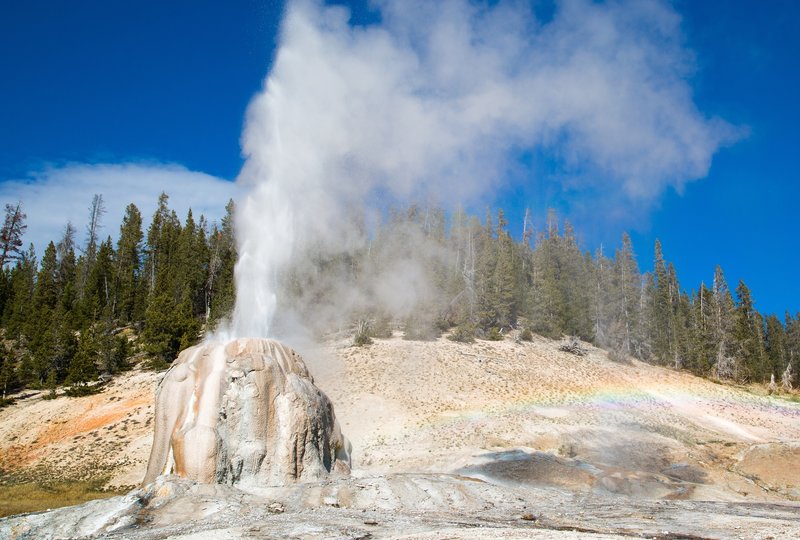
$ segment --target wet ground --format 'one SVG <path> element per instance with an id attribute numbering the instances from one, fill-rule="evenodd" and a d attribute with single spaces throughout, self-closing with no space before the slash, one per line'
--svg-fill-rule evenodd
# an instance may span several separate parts
<path id="1" fill-rule="evenodd" d="M 173 477 L 162 477 L 148 488 L 128 495 L 48 512 L 0 520 L 0 537 L 16 539 L 40 538 L 183 539 L 240 538 L 355 539 L 378 538 L 451 539 L 506 538 L 591 539 L 647 538 L 663 540 L 745 539 L 762 540 L 795 540 L 800 537 L 800 505 L 792 504 L 658 500 L 600 492 L 579 493 L 554 487 L 509 487 L 461 476 L 434 474 L 405 474 L 358 478 L 347 478 L 280 488 L 263 488 L 246 491 L 222 485 L 198 485 Z M 497 463 L 539 472 L 569 466 L 555 460 L 503 456 Z"/>
<path id="2" fill-rule="evenodd" d="M 654 499 L 689 499 L 697 486 L 706 483 L 706 473 L 694 466 L 684 463 L 677 463 L 655 470 L 639 470 L 584 461 L 579 459 L 559 457 L 549 453 L 534 451 L 514 450 L 484 454 L 477 457 L 478 464 L 461 468 L 457 472 L 463 475 L 505 485 L 518 487 L 547 486 L 563 488 L 580 493 L 598 493 L 617 494 Z"/>

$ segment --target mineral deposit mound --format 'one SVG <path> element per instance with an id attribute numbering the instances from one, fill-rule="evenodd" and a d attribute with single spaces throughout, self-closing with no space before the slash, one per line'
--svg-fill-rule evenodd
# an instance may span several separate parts
<path id="1" fill-rule="evenodd" d="M 160 475 L 172 473 L 197 482 L 252 486 L 279 486 L 301 481 L 318 480 L 333 472 L 349 472 L 349 444 L 341 433 L 330 400 L 315 384 L 300 356 L 289 347 L 270 339 L 239 339 L 224 343 L 206 343 L 184 350 L 162 380 L 156 393 L 155 428 L 153 443 L 144 484 L 150 484 Z"/>

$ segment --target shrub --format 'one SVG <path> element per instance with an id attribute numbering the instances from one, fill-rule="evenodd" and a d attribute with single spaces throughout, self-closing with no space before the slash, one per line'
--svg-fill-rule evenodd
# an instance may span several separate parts
<path id="1" fill-rule="evenodd" d="M 425 318 L 414 317 L 412 316 L 407 319 L 404 326 L 404 334 L 403 338 L 407 340 L 413 340 L 426 341 L 433 340 L 439 337 L 441 333 L 434 323 Z"/>
<path id="2" fill-rule="evenodd" d="M 354 336 L 353 341 L 354 346 L 358 346 L 359 347 L 371 344 L 373 342 L 370 336 L 370 325 L 368 321 L 363 319 L 357 322 Z"/>
<path id="3" fill-rule="evenodd" d="M 471 343 L 475 341 L 475 332 L 474 328 L 470 325 L 458 325 L 447 337 L 450 341 L 465 343 Z"/>
<path id="4" fill-rule="evenodd" d="M 501 341 L 505 338 L 497 327 L 491 327 L 487 333 L 485 339 L 492 341 Z"/>

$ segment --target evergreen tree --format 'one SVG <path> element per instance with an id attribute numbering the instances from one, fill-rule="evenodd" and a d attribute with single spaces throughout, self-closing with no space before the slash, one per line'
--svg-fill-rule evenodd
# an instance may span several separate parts
<path id="1" fill-rule="evenodd" d="M 21 201 L 14 205 L 6 204 L 5 209 L 5 216 L 3 225 L 0 229 L 0 269 L 3 269 L 9 261 L 18 260 L 22 255 L 22 238 L 27 227 L 25 223 L 26 216 L 22 209 Z"/>
<path id="2" fill-rule="evenodd" d="M 146 351 L 150 354 L 153 359 L 152 366 L 158 369 L 168 366 L 176 357 L 181 347 L 190 345 L 196 338 L 199 329 L 196 321 L 191 312 L 191 305 L 187 297 L 177 307 L 172 297 L 166 293 L 161 293 L 153 296 L 148 305 L 145 317 L 146 321 L 143 336 Z"/>
<path id="3" fill-rule="evenodd" d="M 194 316 L 195 295 L 190 285 L 191 276 L 182 275 L 188 272 L 191 256 L 190 242 L 195 235 L 193 218 L 186 223 L 192 228 L 191 234 L 182 234 L 182 228 L 175 212 L 168 208 L 168 195 L 161 193 L 158 206 L 147 234 L 147 251 L 145 263 L 146 273 L 149 280 L 149 293 L 145 315 L 143 336 L 145 348 L 154 359 L 153 365 L 157 367 L 165 366 L 174 359 L 182 343 L 191 344 L 196 339 L 200 326 Z"/>
<path id="4" fill-rule="evenodd" d="M 58 268 L 55 244 L 51 241 L 45 250 L 35 283 L 33 303 L 30 307 L 31 313 L 25 332 L 30 341 L 30 349 L 32 354 L 26 366 L 27 374 L 33 384 L 43 385 L 47 379 L 50 371 L 54 369 L 51 352 L 56 346 L 56 340 L 54 327 L 55 311 L 59 298 L 57 285 L 58 279 Z"/>
<path id="5" fill-rule="evenodd" d="M 714 292 L 702 283 L 692 303 L 691 328 L 691 338 L 690 361 L 685 367 L 696 374 L 704 376 L 710 375 L 718 357 L 719 341 L 719 330 L 717 322 L 718 309 Z"/>
<path id="6" fill-rule="evenodd" d="M 94 263 L 91 267 L 86 281 L 83 305 L 83 312 L 87 321 L 97 321 L 103 316 L 113 314 L 113 300 L 115 296 L 113 287 L 116 282 L 115 272 L 116 264 L 111 238 L 109 236 L 99 247 L 96 254 Z"/>
<path id="7" fill-rule="evenodd" d="M 612 296 L 614 303 L 612 310 L 614 317 L 613 329 L 611 338 L 612 346 L 622 351 L 627 355 L 633 355 L 640 349 L 635 342 L 638 335 L 639 310 L 642 285 L 642 280 L 636 260 L 630 236 L 626 232 L 622 238 L 622 245 L 615 255 L 614 266 L 613 270 L 616 295 Z"/>
<path id="8" fill-rule="evenodd" d="M 145 291 L 142 284 L 142 244 L 143 238 L 141 214 L 135 204 L 129 204 L 126 209 L 120 229 L 119 239 L 117 243 L 116 278 L 116 308 L 114 312 L 123 324 L 139 321 L 144 318 L 145 300 Z"/>
<path id="9" fill-rule="evenodd" d="M 713 287 L 716 311 L 715 331 L 717 347 L 717 353 L 713 371 L 716 378 L 723 379 L 734 379 L 737 375 L 737 367 L 735 359 L 733 328 L 734 324 L 734 302 L 723 273 L 721 267 L 717 266 L 715 272 Z"/>
<path id="10" fill-rule="evenodd" d="M 496 254 L 496 262 L 492 278 L 491 293 L 491 302 L 497 317 L 495 322 L 497 327 L 506 328 L 515 325 L 518 313 L 519 283 L 519 277 L 521 270 L 519 266 L 520 260 L 517 255 L 514 243 L 507 230 L 507 221 L 501 208 L 498 214 L 498 220 Z"/>
<path id="11" fill-rule="evenodd" d="M 19 383 L 17 373 L 15 359 L 5 345 L 0 344 L 0 399 L 5 400 L 8 394 L 16 389 Z"/>
<path id="12" fill-rule="evenodd" d="M 174 212 L 169 209 L 168 204 L 169 196 L 165 193 L 160 193 L 158 205 L 147 233 L 145 261 L 145 270 L 148 286 L 148 296 L 171 289 L 173 275 L 171 265 L 174 261 L 176 242 L 180 227 Z"/>
<path id="13" fill-rule="evenodd" d="M 126 359 L 130 351 L 128 340 L 123 336 L 114 335 L 114 326 L 110 317 L 105 316 L 93 327 L 94 343 L 99 366 L 103 373 L 110 374 L 114 374 L 128 367 Z"/>
<path id="14" fill-rule="evenodd" d="M 657 363 L 663 365 L 670 364 L 674 359 L 673 339 L 674 327 L 672 297 L 672 284 L 666 263 L 664 259 L 660 241 L 656 240 L 655 247 L 653 280 L 649 292 L 651 297 L 649 302 L 651 323 L 650 329 L 652 333 L 650 337 L 654 357 Z"/>
<path id="15" fill-rule="evenodd" d="M 495 240 L 495 231 L 491 213 L 487 210 L 484 226 L 477 237 L 477 270 L 475 275 L 476 297 L 476 315 L 481 332 L 487 332 L 492 328 L 498 327 L 499 317 L 497 310 L 496 290 L 494 284 L 495 268 L 497 264 L 497 246 Z"/>
<path id="16" fill-rule="evenodd" d="M 787 357 L 785 371 L 793 380 L 787 380 L 788 385 L 792 385 L 795 381 L 798 373 L 800 373 L 800 312 L 794 317 L 787 311 L 785 315 L 785 344 Z"/>
<path id="17" fill-rule="evenodd" d="M 479 233 L 480 225 L 476 219 L 468 217 L 460 207 L 453 217 L 450 240 L 450 248 L 453 254 L 451 260 L 445 290 L 445 295 L 448 300 L 447 317 L 450 324 L 459 328 L 462 334 L 471 338 L 474 334 L 474 330 L 477 323 L 477 283 L 476 278 L 477 268 L 476 239 Z"/>
<path id="18" fill-rule="evenodd" d="M 187 297 L 190 304 L 192 315 L 203 316 L 205 312 L 205 298 L 204 289 L 208 268 L 208 248 L 206 241 L 205 221 L 202 217 L 199 225 L 195 222 L 190 208 L 184 225 L 178 233 L 176 249 L 174 294 L 176 299 Z"/>
<path id="19" fill-rule="evenodd" d="M 551 209 L 548 214 L 547 227 L 547 232 L 539 235 L 533 254 L 532 287 L 532 300 L 529 312 L 533 331 L 546 336 L 556 338 L 561 336 L 566 330 L 563 324 L 563 316 L 566 300 L 563 296 L 564 287 L 560 286 L 561 280 L 561 267 L 559 258 L 560 238 L 555 212 Z"/>
<path id="20" fill-rule="evenodd" d="M 620 331 L 614 316 L 615 305 L 619 303 L 621 295 L 620 284 L 614 273 L 614 269 L 612 261 L 604 255 L 602 244 L 593 258 L 587 255 L 586 266 L 592 277 L 592 290 L 591 294 L 592 308 L 592 320 L 594 328 L 594 339 L 598 345 L 616 350 L 620 350 L 618 343 Z"/>
<path id="21" fill-rule="evenodd" d="M 208 273 L 205 286 L 205 313 L 206 319 L 212 326 L 218 321 L 231 315 L 235 300 L 234 271 L 237 255 L 234 228 L 234 218 L 235 206 L 233 200 L 229 200 L 225 208 L 226 212 L 218 228 L 214 225 L 209 240 L 209 258 Z"/>
<path id="22" fill-rule="evenodd" d="M 21 340 L 27 331 L 29 321 L 32 315 L 31 307 L 33 303 L 37 269 L 37 261 L 33 244 L 16 264 L 9 277 L 9 283 L 10 297 L 6 304 L 3 318 L 7 338 Z"/>
<path id="23" fill-rule="evenodd" d="M 44 253 L 39 271 L 37 275 L 34 302 L 34 308 L 38 311 L 43 309 L 48 310 L 54 309 L 59 299 L 58 281 L 59 283 L 58 268 L 58 263 L 55 244 L 51 241 L 48 245 Z M 45 313 L 45 316 L 40 318 L 48 318 Z"/>
<path id="24" fill-rule="evenodd" d="M 86 232 L 86 238 L 78 271 L 79 281 L 77 290 L 79 299 L 84 299 L 87 282 L 95 264 L 99 240 L 99 233 L 102 226 L 102 217 L 106 211 L 102 194 L 95 194 L 92 199 L 89 209 L 89 217 Z"/>
<path id="25" fill-rule="evenodd" d="M 563 300 L 563 305 L 561 317 L 563 331 L 572 336 L 577 336 L 586 341 L 590 341 L 594 339 L 591 317 L 590 269 L 578 246 L 576 236 L 570 223 L 565 221 L 564 226 L 564 234 L 557 244 L 557 257 L 560 279 L 559 287 L 561 290 L 560 295 Z"/>
<path id="26" fill-rule="evenodd" d="M 735 340 L 739 379 L 747 381 L 767 382 L 769 375 L 765 369 L 766 364 L 765 359 L 763 331 L 763 322 L 761 316 L 754 308 L 750 291 L 744 281 L 740 281 L 736 291 L 738 299 L 735 311 L 733 340 Z"/>
<path id="27" fill-rule="evenodd" d="M 764 370 L 765 372 L 779 380 L 782 373 L 788 363 L 787 339 L 786 330 L 777 315 L 771 314 L 766 319 L 766 349 L 767 365 Z"/>
<path id="28" fill-rule="evenodd" d="M 76 297 L 75 285 L 77 268 L 77 264 L 75 254 L 75 230 L 71 223 L 67 223 L 62 238 L 56 245 L 57 265 L 57 276 L 56 281 L 61 307 L 64 313 L 72 320 L 74 316 L 73 311 L 75 307 Z"/>
<path id="29" fill-rule="evenodd" d="M 98 376 L 96 364 L 97 354 L 96 336 L 91 326 L 84 330 L 81 334 L 77 351 L 69 366 L 68 373 L 65 383 L 71 386 L 67 394 L 74 396 L 80 396 L 92 393 L 93 389 L 89 385 L 90 382 L 95 380 Z"/>

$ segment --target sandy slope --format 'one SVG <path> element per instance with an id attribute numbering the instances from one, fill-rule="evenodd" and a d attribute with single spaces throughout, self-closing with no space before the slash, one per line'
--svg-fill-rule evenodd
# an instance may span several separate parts
<path id="1" fill-rule="evenodd" d="M 152 440 L 153 395 L 158 375 L 147 371 L 134 370 L 121 376 L 107 385 L 103 392 L 92 396 L 77 398 L 60 397 L 53 400 L 43 399 L 45 392 L 26 392 L 15 404 L 0 411 L 0 479 L 5 482 L 111 479 L 113 486 L 132 486 L 141 482 Z"/>
<path id="2" fill-rule="evenodd" d="M 578 357 L 558 350 L 554 341 L 539 339 L 531 343 L 487 342 L 465 345 L 442 339 L 435 342 L 415 342 L 396 339 L 378 341 L 369 347 L 353 348 L 341 343 L 334 350 L 346 375 L 318 381 L 333 399 L 345 433 L 352 439 L 360 466 L 373 472 L 470 470 L 479 473 L 486 462 L 514 462 L 505 474 L 497 463 L 490 465 L 493 476 L 534 483 L 555 483 L 579 490 L 600 488 L 617 493 L 635 493 L 652 497 L 766 500 L 800 497 L 800 407 L 796 404 L 637 362 L 627 365 L 610 362 L 603 351 L 591 348 L 588 356 Z M 504 451 L 520 448 L 540 464 L 527 464 Z"/>
<path id="3" fill-rule="evenodd" d="M 442 339 L 432 342 L 405 341 L 397 337 L 357 349 L 344 341 L 302 351 L 318 383 L 332 398 L 344 432 L 353 441 L 356 478 L 374 478 L 397 473 L 457 473 L 520 489 L 554 489 L 571 496 L 629 496 L 630 500 L 680 500 L 788 502 L 800 500 L 800 405 L 780 398 L 756 395 L 745 390 L 640 363 L 620 364 L 609 361 L 604 352 L 590 347 L 588 356 L 579 357 L 557 350 L 558 343 L 540 338 L 528 343 L 480 341 L 469 345 Z M 135 370 L 114 381 L 102 394 L 85 398 L 45 401 L 35 394 L 0 412 L 0 465 L 4 480 L 107 477 L 111 486 L 133 486 L 143 476 L 151 438 L 152 397 L 159 375 Z"/>

